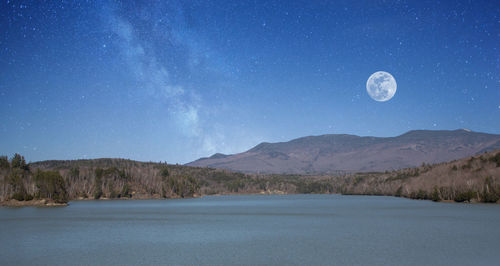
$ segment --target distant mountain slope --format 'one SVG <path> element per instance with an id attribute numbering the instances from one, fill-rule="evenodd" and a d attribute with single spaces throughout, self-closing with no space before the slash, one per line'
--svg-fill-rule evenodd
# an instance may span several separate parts
<path id="1" fill-rule="evenodd" d="M 296 174 L 317 173 L 333 173 L 341 171 L 352 172 L 366 172 L 391 170 L 419 166 L 423 163 L 439 163 L 453 160 L 500 148 L 500 135 L 475 132 L 469 130 L 461 129 L 452 131 L 444 130 L 437 131 L 425 130 L 415 130 L 396 137 L 362 137 L 353 135 L 335 134 L 303 137 L 286 142 L 274 143 L 262 143 L 245 152 L 231 155 L 216 154 L 210 157 L 197 160 L 186 165 L 193 166 L 223 168 L 237 171 L 259 173 L 292 173 Z"/>

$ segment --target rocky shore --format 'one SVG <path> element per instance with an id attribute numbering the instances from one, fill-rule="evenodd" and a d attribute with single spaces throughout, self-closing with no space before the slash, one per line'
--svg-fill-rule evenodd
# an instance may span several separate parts
<path id="1" fill-rule="evenodd" d="M 9 199 L 11 200 L 4 201 L 0 201 L 0 206 L 13 207 L 25 207 L 29 206 L 36 207 L 51 207 L 66 206 L 69 204 L 67 203 L 59 203 L 49 200 L 44 199 L 38 200 L 20 201 L 13 199 Z"/>

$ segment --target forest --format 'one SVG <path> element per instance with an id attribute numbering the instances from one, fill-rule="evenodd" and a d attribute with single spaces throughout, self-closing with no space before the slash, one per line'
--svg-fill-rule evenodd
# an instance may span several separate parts
<path id="1" fill-rule="evenodd" d="M 16 153 L 10 159 L 6 156 L 0 156 L 0 201 L 5 205 L 16 202 L 25 202 L 28 206 L 31 201 L 42 200 L 46 203 L 64 204 L 71 200 L 102 199 L 158 199 L 196 197 L 208 195 L 233 194 L 251 194 L 336 193 L 348 195 L 380 195 L 439 201 L 472 202 L 496 203 L 500 197 L 500 150 L 450 162 L 432 165 L 423 164 L 421 167 L 382 172 L 327 175 L 246 174 L 222 169 L 192 167 L 162 162 L 141 162 L 124 159 L 57 160 L 27 163 L 22 155 Z"/>

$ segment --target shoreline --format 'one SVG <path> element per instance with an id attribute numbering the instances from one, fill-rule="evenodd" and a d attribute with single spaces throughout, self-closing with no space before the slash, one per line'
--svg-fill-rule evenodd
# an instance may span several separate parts
<path id="1" fill-rule="evenodd" d="M 20 201 L 13 199 L 5 201 L 0 201 L 0 207 L 61 207 L 68 206 L 68 203 L 59 203 L 46 199 L 35 200 L 25 201 Z"/>
<path id="2" fill-rule="evenodd" d="M 69 206 L 70 202 L 83 201 L 100 201 L 131 200 L 155 200 L 188 199 L 201 198 L 209 196 L 213 196 L 217 197 L 222 196 L 228 196 L 273 195 L 309 195 L 305 193 L 289 193 L 282 191 L 260 191 L 262 192 L 248 193 L 237 193 L 233 192 L 229 193 L 223 193 L 199 195 L 195 195 L 191 197 L 181 197 L 165 198 L 151 197 L 129 198 L 124 197 L 122 198 L 102 198 L 98 199 L 86 198 L 81 198 L 73 199 L 65 203 L 59 203 L 46 199 L 23 201 L 18 201 L 14 199 L 4 201 L 0 201 L 0 207 L 14 207 L 12 208 L 21 207 L 62 207 Z M 371 195 L 355 194 L 355 196 L 382 196 L 412 200 L 416 200 L 429 201 L 437 203 L 456 204 L 467 204 L 480 205 L 484 204 L 488 205 L 493 204 L 500 204 L 500 202 L 494 203 L 486 203 L 477 201 L 467 202 L 456 202 L 452 200 L 446 200 L 436 201 L 420 199 L 414 199 L 407 197 L 398 197 L 391 195 Z M 330 193 L 311 193 L 309 194 L 327 195 L 332 194 L 346 196 L 353 196 L 352 194 Z"/>

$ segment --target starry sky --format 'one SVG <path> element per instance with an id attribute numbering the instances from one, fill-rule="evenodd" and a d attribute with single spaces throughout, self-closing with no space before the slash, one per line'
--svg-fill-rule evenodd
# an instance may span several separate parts
<path id="1" fill-rule="evenodd" d="M 263 141 L 278 142 L 309 135 L 334 134 L 354 134 L 364 136 L 396 136 L 415 129 L 463 129 L 500 134 L 500 1 L 308 1 L 224 1 L 26 1 L 2 0 L 0 4 L 0 154 L 22 153 L 28 161 L 62 159 L 116 157 L 147 161 L 166 161 L 170 163 L 185 163 L 217 152 L 226 153 L 242 152 Z M 386 102 L 373 101 L 366 92 L 366 80 L 375 71 L 388 71 L 396 79 L 398 87 L 394 98 Z"/>

